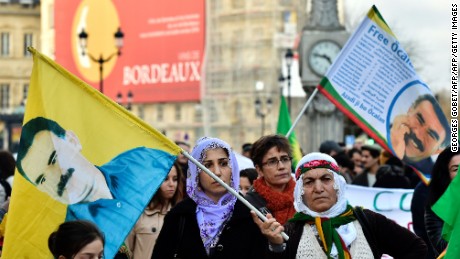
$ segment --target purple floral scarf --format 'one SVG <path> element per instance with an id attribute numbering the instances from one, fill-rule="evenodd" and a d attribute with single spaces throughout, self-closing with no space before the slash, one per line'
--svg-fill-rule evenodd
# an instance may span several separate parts
<path id="1" fill-rule="evenodd" d="M 197 206 L 197 220 L 200 231 L 200 235 L 207 253 L 209 256 L 210 249 L 216 245 L 224 226 L 230 218 L 233 212 L 234 206 L 237 199 L 235 196 L 228 192 L 221 197 L 217 204 L 204 193 L 199 184 L 199 174 L 204 172 L 189 160 L 189 169 L 187 173 L 186 186 L 186 191 L 190 198 L 196 202 Z M 229 165 L 232 171 L 230 187 L 238 192 L 239 180 L 239 169 L 235 155 L 228 144 L 220 139 L 204 137 L 199 139 L 191 154 L 195 159 L 201 163 L 206 159 L 206 151 L 213 149 L 222 148 L 229 154 Z"/>

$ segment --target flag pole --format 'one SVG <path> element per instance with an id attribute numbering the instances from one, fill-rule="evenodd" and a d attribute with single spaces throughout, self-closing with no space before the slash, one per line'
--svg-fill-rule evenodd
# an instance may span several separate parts
<path id="1" fill-rule="evenodd" d="M 317 93 L 318 91 L 318 87 L 316 87 L 314 91 L 312 93 L 303 107 L 301 111 L 297 117 L 296 119 L 291 126 L 291 127 L 287 133 L 286 133 L 285 137 L 288 138 L 290 138 L 289 137 L 297 123 L 299 122 L 302 116 L 312 101 L 314 97 Z"/>
<path id="2" fill-rule="evenodd" d="M 237 192 L 234 190 L 224 182 L 212 172 L 204 166 L 194 158 L 187 152 L 185 150 L 181 150 L 181 153 L 191 161 L 198 167 L 205 172 L 212 178 L 226 189 L 238 199 L 251 210 L 253 210 L 264 222 L 268 220 L 262 213 Z M 281 232 L 281 235 L 285 241 L 289 241 L 289 236 L 283 232 Z"/>

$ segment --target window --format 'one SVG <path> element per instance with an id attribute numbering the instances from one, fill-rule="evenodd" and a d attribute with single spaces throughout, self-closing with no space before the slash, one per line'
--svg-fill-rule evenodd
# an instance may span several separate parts
<path id="1" fill-rule="evenodd" d="M 237 9 L 241 9 L 245 7 L 245 1 L 243 0 L 234 0 L 230 2 L 232 3 L 232 8 Z"/>
<path id="2" fill-rule="evenodd" d="M 202 105 L 200 104 L 196 104 L 195 107 L 195 116 L 194 121 L 197 122 L 202 122 L 202 115 L 203 117 L 202 110 Z"/>
<path id="3" fill-rule="evenodd" d="M 210 79 L 211 79 L 212 89 L 216 90 L 217 89 L 222 89 L 224 85 L 224 82 L 222 76 L 223 76 L 222 73 L 214 73 Z"/>
<path id="4" fill-rule="evenodd" d="M 27 57 L 31 56 L 31 53 L 26 49 L 30 46 L 32 46 L 33 42 L 33 34 L 31 33 L 28 33 L 24 34 L 24 56 Z"/>
<path id="5" fill-rule="evenodd" d="M 34 3 L 33 2 L 32 0 L 19 0 L 20 4 L 26 5 L 30 5 Z"/>
<path id="6" fill-rule="evenodd" d="M 139 105 L 138 108 L 138 114 L 139 118 L 144 119 L 145 115 L 145 110 L 143 105 Z"/>
<path id="7" fill-rule="evenodd" d="M 264 28 L 262 27 L 254 27 L 256 28 L 252 28 L 253 41 L 255 39 L 264 39 Z"/>
<path id="8" fill-rule="evenodd" d="M 265 5 L 266 1 L 264 0 L 253 0 L 252 3 L 253 6 L 256 7 L 263 7 Z"/>
<path id="9" fill-rule="evenodd" d="M 164 115 L 164 108 L 163 104 L 158 104 L 157 109 L 157 120 L 158 122 L 163 121 Z"/>
<path id="10" fill-rule="evenodd" d="M 209 103 L 209 114 L 210 112 L 209 118 L 211 122 L 218 122 L 218 114 L 216 104 L 213 100 L 210 100 Z"/>
<path id="11" fill-rule="evenodd" d="M 1 35 L 1 41 L 0 46 L 1 44 L 0 55 L 3 56 L 9 56 L 10 52 L 10 36 L 8 32 L 2 32 Z"/>
<path id="12" fill-rule="evenodd" d="M 181 106 L 178 104 L 176 104 L 175 107 L 175 119 L 176 121 L 180 121 L 181 119 Z"/>
<path id="13" fill-rule="evenodd" d="M 237 43 L 241 41 L 244 36 L 244 30 L 242 29 L 237 29 L 232 31 L 232 43 Z"/>
<path id="14" fill-rule="evenodd" d="M 244 118 L 243 108 L 244 102 L 237 100 L 235 104 L 236 106 L 235 115 L 238 121 L 240 118 Z"/>
<path id="15" fill-rule="evenodd" d="M 0 109 L 3 110 L 9 108 L 9 101 L 10 89 L 9 84 L 0 84 L 0 92 L 1 96 L 0 103 Z"/>
<path id="16" fill-rule="evenodd" d="M 29 88 L 29 84 L 24 84 L 23 91 L 23 96 L 22 103 L 24 106 L 27 100 Z"/>
<path id="17" fill-rule="evenodd" d="M 282 5 L 287 6 L 288 5 L 292 5 L 292 0 L 279 0 L 281 6 Z"/>
<path id="18" fill-rule="evenodd" d="M 221 67 L 223 62 L 223 58 L 222 47 L 218 46 L 212 48 L 212 51 L 215 64 L 217 67 Z"/>
<path id="19" fill-rule="evenodd" d="M 211 10 L 213 10 L 215 14 L 216 13 L 222 10 L 223 6 L 223 5 L 222 1 L 218 0 L 216 1 L 211 1 Z"/>
<path id="20" fill-rule="evenodd" d="M 213 35 L 210 40 L 213 45 L 218 45 L 222 43 L 223 37 L 221 32 L 214 32 Z"/>

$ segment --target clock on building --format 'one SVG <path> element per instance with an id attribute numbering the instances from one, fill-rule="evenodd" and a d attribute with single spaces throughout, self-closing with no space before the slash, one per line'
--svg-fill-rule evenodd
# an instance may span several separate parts
<path id="1" fill-rule="evenodd" d="M 341 48 L 339 44 L 331 40 L 322 40 L 315 43 L 310 50 L 308 54 L 307 60 L 310 67 L 313 72 L 319 76 L 323 76 L 326 72 L 329 67 L 333 62 L 340 51 Z"/>

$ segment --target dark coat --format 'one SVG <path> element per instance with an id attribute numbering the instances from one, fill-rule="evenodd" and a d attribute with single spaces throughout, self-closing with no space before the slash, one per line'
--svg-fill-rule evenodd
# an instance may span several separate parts
<path id="1" fill-rule="evenodd" d="M 352 184 L 354 185 L 358 185 L 368 187 L 370 187 L 369 184 L 367 176 L 368 172 L 366 171 L 364 171 L 364 172 L 358 175 L 353 179 Z"/>
<path id="2" fill-rule="evenodd" d="M 266 215 L 269 213 L 273 215 L 273 214 L 267 207 L 267 202 L 252 186 L 246 194 L 244 198 L 252 205 L 263 214 Z"/>
<path id="3" fill-rule="evenodd" d="M 366 209 L 355 208 L 354 213 L 362 228 L 365 236 L 374 255 L 374 258 L 381 258 L 382 254 L 387 254 L 395 258 L 414 259 L 424 258 L 427 251 L 427 248 L 423 240 L 408 230 L 382 215 Z M 290 237 L 287 243 L 286 250 L 282 253 L 269 252 L 266 258 L 291 259 L 296 258 L 296 254 L 305 223 L 304 221 L 298 221 L 296 222 L 289 222 L 285 224 L 285 233 Z"/>
<path id="4" fill-rule="evenodd" d="M 425 224 L 425 206 L 426 206 L 429 189 L 423 182 L 420 182 L 414 190 L 411 203 L 411 211 L 413 227 L 415 234 L 422 238 L 426 244 L 428 248 L 428 252 L 425 258 L 428 259 L 432 259 L 436 258 L 435 255 L 434 250 L 427 235 Z"/>
<path id="5" fill-rule="evenodd" d="M 202 241 L 200 236 L 199 229 L 196 217 L 196 203 L 188 197 L 172 209 L 165 217 L 164 224 L 154 247 L 152 259 L 164 259 L 175 258 L 173 254 L 178 253 L 176 258 L 187 259 L 205 259 L 209 258 L 230 259 L 248 259 L 259 258 L 266 252 L 268 245 L 268 241 L 261 233 L 258 227 L 253 221 L 248 208 L 238 200 L 235 204 L 234 210 L 230 219 L 221 234 L 218 243 L 210 256 L 207 255 Z M 183 232 L 181 240 L 179 242 L 179 232 L 181 217 L 185 219 L 183 227 Z"/>
<path id="6" fill-rule="evenodd" d="M 448 243 L 442 237 L 442 231 L 444 223 L 443 220 L 434 213 L 429 205 L 425 209 L 425 214 L 424 216 L 426 232 L 431 245 L 434 251 L 436 258 L 446 248 Z"/>

